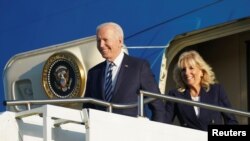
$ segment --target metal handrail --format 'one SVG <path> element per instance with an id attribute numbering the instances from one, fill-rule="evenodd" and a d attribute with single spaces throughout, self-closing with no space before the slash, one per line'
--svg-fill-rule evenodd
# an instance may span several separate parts
<path id="1" fill-rule="evenodd" d="M 142 105 L 143 101 L 143 97 L 146 96 L 155 98 L 160 99 L 167 100 L 169 101 L 181 103 L 189 105 L 196 106 L 212 110 L 223 112 L 231 113 L 243 116 L 250 117 L 250 112 L 247 112 L 239 110 L 232 109 L 219 106 L 217 106 L 209 104 L 198 102 L 190 100 L 182 99 L 170 96 L 158 94 L 141 90 L 140 93 L 139 98 L 139 102 L 138 102 L 140 106 L 138 106 L 139 116 L 142 116 L 143 114 L 143 107 Z"/>
<path id="2" fill-rule="evenodd" d="M 231 113 L 243 116 L 250 117 L 250 112 L 246 112 L 244 111 L 227 108 L 213 105 L 194 101 L 183 99 L 178 98 L 170 96 L 154 93 L 141 90 L 139 95 L 138 96 L 138 102 L 133 103 L 121 104 L 112 103 L 104 101 L 91 98 L 84 98 L 64 99 L 59 99 L 39 100 L 10 100 L 4 101 L 4 105 L 10 106 L 23 105 L 27 105 L 27 109 L 30 110 L 30 105 L 33 104 L 53 104 L 74 103 L 90 103 L 106 107 L 108 112 L 112 112 L 113 109 L 122 109 L 138 107 L 138 116 L 144 116 L 144 104 L 146 104 L 155 100 L 156 99 L 160 99 L 175 102 L 181 103 L 189 105 L 196 106 L 212 110 L 223 112 Z M 144 100 L 144 96 L 150 97 Z"/>
<path id="3" fill-rule="evenodd" d="M 136 103 L 120 104 L 112 103 L 104 101 L 91 98 L 73 98 L 71 99 L 57 99 L 39 100 L 8 100 L 4 101 L 4 105 L 11 106 L 22 105 L 26 105 L 28 110 L 32 109 L 31 108 L 31 105 L 46 104 L 56 104 L 73 103 L 91 103 L 97 105 L 106 107 L 108 112 L 112 112 L 112 109 L 121 109 L 132 108 L 137 107 L 138 104 Z M 146 104 L 154 100 L 155 99 L 149 98 L 148 98 L 144 100 L 144 104 Z"/>
<path id="4" fill-rule="evenodd" d="M 28 110 L 31 110 L 30 105 L 49 104 L 56 104 L 73 103 L 92 103 L 98 105 L 103 106 L 107 108 L 107 111 L 112 111 L 112 105 L 108 102 L 91 98 L 74 98 L 70 99 L 56 99 L 40 100 L 8 100 L 4 101 L 4 105 L 11 106 L 22 105 L 26 105 Z"/>

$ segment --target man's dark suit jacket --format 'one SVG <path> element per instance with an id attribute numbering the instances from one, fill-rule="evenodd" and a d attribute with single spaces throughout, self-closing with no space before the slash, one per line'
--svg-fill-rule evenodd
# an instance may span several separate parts
<path id="1" fill-rule="evenodd" d="M 117 104 L 123 104 L 136 103 L 138 100 L 138 96 L 139 90 L 143 90 L 151 92 L 160 93 L 157 83 L 154 78 L 149 65 L 147 61 L 137 58 L 129 56 L 125 54 L 121 64 L 121 67 L 118 73 L 116 84 L 113 92 L 113 96 L 110 102 Z M 87 97 L 94 98 L 100 100 L 104 100 L 104 76 L 105 74 L 106 60 L 90 69 L 88 73 L 87 84 L 85 95 Z M 152 120 L 162 122 L 164 121 L 165 115 L 164 103 L 160 100 L 156 100 L 148 105 L 152 112 Z M 138 111 L 137 106 L 136 108 L 124 109 L 113 109 L 113 113 L 117 113 L 121 114 L 135 117 L 138 115 Z M 84 104 L 82 108 L 92 108 L 102 110 L 107 110 L 103 107 L 90 104 Z"/>
<path id="2" fill-rule="evenodd" d="M 184 104 L 180 104 L 171 102 L 167 102 L 166 107 L 167 123 L 172 123 L 172 120 L 173 122 L 175 116 L 177 116 L 181 125 L 187 127 L 202 130 L 207 131 L 207 126 L 210 124 L 236 124 L 238 123 L 236 119 L 233 114 L 219 112 L 210 110 L 204 108 L 200 108 L 200 114 L 198 118 L 196 115 L 193 106 L 191 106 Z M 215 85 L 211 85 L 210 89 L 207 93 L 204 88 L 201 89 L 200 98 L 200 102 L 224 107 L 231 108 L 231 106 L 226 94 L 222 86 L 218 84 L 213 84 Z M 189 90 L 187 90 L 182 93 L 175 89 L 169 91 L 169 96 L 171 96 L 184 99 L 191 100 L 191 97 L 189 93 Z"/>

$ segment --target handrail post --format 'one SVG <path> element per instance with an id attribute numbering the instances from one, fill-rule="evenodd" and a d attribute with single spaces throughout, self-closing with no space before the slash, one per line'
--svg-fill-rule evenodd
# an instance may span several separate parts
<path id="1" fill-rule="evenodd" d="M 31 110 L 31 106 L 30 103 L 27 103 L 27 109 L 30 110 Z"/>
<path id="2" fill-rule="evenodd" d="M 138 96 L 138 113 L 139 115 L 137 116 L 142 117 L 144 116 L 144 104 L 142 103 L 144 103 L 143 99 L 144 95 L 142 91 L 141 90 Z"/>
<path id="3" fill-rule="evenodd" d="M 110 104 L 107 108 L 108 112 L 111 112 L 112 114 L 112 105 Z"/>

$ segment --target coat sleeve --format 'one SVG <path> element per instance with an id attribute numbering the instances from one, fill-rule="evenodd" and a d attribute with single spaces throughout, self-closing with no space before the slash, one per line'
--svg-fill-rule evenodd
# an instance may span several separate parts
<path id="1" fill-rule="evenodd" d="M 176 115 L 175 109 L 176 107 L 174 102 L 170 101 L 166 101 L 165 109 L 166 111 L 166 119 L 165 117 L 166 123 L 173 123 L 174 119 Z M 169 91 L 167 95 L 168 96 L 174 96 L 174 92 L 173 91 Z"/>
<path id="2" fill-rule="evenodd" d="M 91 87 L 91 82 L 92 84 L 91 79 L 91 78 L 90 74 L 92 73 L 88 72 L 87 80 L 86 89 L 85 93 L 84 98 L 93 98 L 91 92 L 92 92 Z M 82 106 L 84 108 L 95 108 L 95 105 L 93 104 L 87 103 L 83 103 Z"/>
<path id="3" fill-rule="evenodd" d="M 140 80 L 141 84 L 141 89 L 147 91 L 155 93 L 160 94 L 160 91 L 157 83 L 152 72 L 148 62 L 146 61 L 144 61 L 142 65 L 141 72 Z M 166 114 L 164 107 L 164 104 L 163 100 L 159 99 L 157 99 L 150 103 L 149 102 L 149 107 L 152 113 L 152 120 L 160 122 L 165 122 L 165 118 Z"/>

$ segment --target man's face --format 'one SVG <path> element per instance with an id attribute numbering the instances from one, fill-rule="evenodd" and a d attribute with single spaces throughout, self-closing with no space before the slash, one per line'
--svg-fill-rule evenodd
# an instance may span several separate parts
<path id="1" fill-rule="evenodd" d="M 97 45 L 98 49 L 102 56 L 104 58 L 110 61 L 114 61 L 114 60 L 119 54 L 122 48 L 122 40 L 120 36 L 116 33 L 115 28 L 114 29 L 111 25 L 107 25 L 99 29 L 96 36 L 97 36 Z"/>

